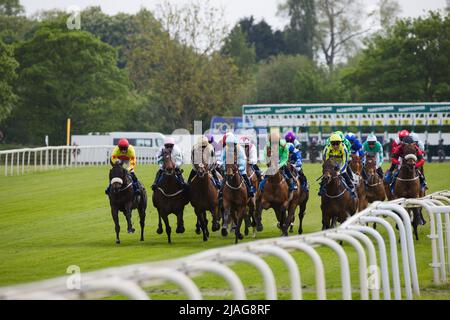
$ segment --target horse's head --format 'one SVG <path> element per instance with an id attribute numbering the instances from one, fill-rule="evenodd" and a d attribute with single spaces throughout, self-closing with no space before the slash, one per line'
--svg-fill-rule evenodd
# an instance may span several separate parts
<path id="1" fill-rule="evenodd" d="M 374 157 L 372 156 L 366 155 L 365 168 L 366 174 L 369 180 L 372 176 L 375 176 L 376 170 L 376 161 Z"/>
<path id="2" fill-rule="evenodd" d="M 349 165 L 353 172 L 360 174 L 361 174 L 362 165 L 361 158 L 357 155 L 355 154 L 351 154 L 351 160 L 349 164 Z"/>
<path id="3" fill-rule="evenodd" d="M 417 160 L 417 150 L 415 145 L 413 144 L 406 144 L 404 147 L 403 151 L 404 153 L 404 160 L 403 165 L 405 165 L 409 170 L 413 171 L 415 167 Z"/>
<path id="4" fill-rule="evenodd" d="M 340 169 L 339 165 L 335 160 L 330 158 L 331 159 L 329 159 L 323 163 L 322 180 L 325 184 L 329 184 L 333 178 L 337 176 Z"/>
<path id="5" fill-rule="evenodd" d="M 172 159 L 172 154 L 171 156 L 172 149 L 166 148 L 165 148 L 162 153 L 163 159 L 163 168 L 166 174 L 173 175 L 176 167 L 174 162 Z"/>
<path id="6" fill-rule="evenodd" d="M 203 163 L 199 163 L 201 164 L 195 165 L 196 167 L 197 175 L 201 178 L 203 178 L 207 172 L 207 166 Z"/>
<path id="7" fill-rule="evenodd" d="M 111 189 L 113 193 L 118 192 L 127 181 L 127 171 L 122 161 L 117 161 L 110 170 L 109 177 L 111 185 Z"/>

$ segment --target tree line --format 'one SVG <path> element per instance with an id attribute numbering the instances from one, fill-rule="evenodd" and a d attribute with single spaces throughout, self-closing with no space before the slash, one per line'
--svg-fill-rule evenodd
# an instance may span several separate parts
<path id="1" fill-rule="evenodd" d="M 178 128 L 192 129 L 194 120 L 202 120 L 206 130 L 212 115 L 240 116 L 240 105 L 254 103 L 391 102 L 449 101 L 450 95 L 450 18 L 448 13 L 431 12 L 420 18 L 396 19 L 399 7 L 395 0 L 380 0 L 379 7 L 371 12 L 366 12 L 359 0 L 286 0 L 279 7 L 279 15 L 287 19 L 284 30 L 275 30 L 263 20 L 257 21 L 252 17 L 244 17 L 229 31 L 223 13 L 208 2 L 200 1 L 179 8 L 166 1 L 153 12 L 143 8 L 135 14 L 106 15 L 99 7 L 89 7 L 81 12 L 81 30 L 69 30 L 67 26 L 68 13 L 59 11 L 44 11 L 26 18 L 19 0 L 0 0 L 0 128 L 5 142 L 28 145 L 41 145 L 48 134 L 51 145 L 64 144 L 66 118 L 72 118 L 74 134 L 117 131 L 157 131 L 169 133 Z M 377 29 L 366 21 L 377 21 Z"/>

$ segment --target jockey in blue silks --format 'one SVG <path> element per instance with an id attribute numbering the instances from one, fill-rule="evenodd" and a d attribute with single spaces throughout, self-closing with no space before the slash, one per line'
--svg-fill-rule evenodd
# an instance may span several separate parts
<path id="1" fill-rule="evenodd" d="M 296 146 L 292 143 L 288 143 L 287 145 L 289 152 L 289 162 L 292 164 L 296 171 L 301 183 L 302 189 L 307 192 L 309 191 L 308 188 L 307 179 L 303 172 L 302 167 L 302 158 L 301 151 L 295 147 Z"/>
<path id="2" fill-rule="evenodd" d="M 222 151 L 221 160 L 221 165 L 224 172 L 226 172 L 227 156 L 229 148 L 234 148 L 234 152 L 237 153 L 237 161 L 238 169 L 244 181 L 247 188 L 247 192 L 249 197 L 253 197 L 255 192 L 253 185 L 250 182 L 248 177 L 246 173 L 246 166 L 247 160 L 244 149 L 239 145 L 237 140 L 233 133 L 229 133 L 226 139 L 226 147 Z M 219 194 L 219 199 L 221 199 L 224 186 L 225 186 L 226 179 L 223 179 Z M 229 162 L 234 164 L 234 159 Z"/>
<path id="3" fill-rule="evenodd" d="M 356 136 L 352 133 L 348 133 L 345 137 L 351 144 L 351 148 L 350 150 L 351 154 L 354 154 L 360 157 L 361 159 L 364 155 L 364 151 L 363 146 Z"/>

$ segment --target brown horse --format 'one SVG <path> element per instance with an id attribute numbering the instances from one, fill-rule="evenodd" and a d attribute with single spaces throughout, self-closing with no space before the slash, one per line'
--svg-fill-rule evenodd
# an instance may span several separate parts
<path id="1" fill-rule="evenodd" d="M 383 183 L 383 178 L 378 175 L 376 165 L 376 159 L 372 156 L 366 155 L 365 167 L 364 168 L 366 173 L 367 179 L 366 199 L 370 203 L 377 201 L 384 201 L 386 198 L 385 189 Z"/>
<path id="2" fill-rule="evenodd" d="M 213 182 L 211 173 L 207 169 L 207 167 L 203 162 L 198 165 L 194 164 L 196 170 L 196 174 L 192 179 L 190 185 L 190 201 L 197 217 L 197 220 L 203 233 L 203 241 L 207 241 L 209 237 L 208 224 L 206 213 L 206 211 L 210 211 L 213 219 L 212 226 L 212 231 L 218 231 L 220 228 L 219 219 L 220 221 L 218 198 L 218 191 Z"/>
<path id="3" fill-rule="evenodd" d="M 169 223 L 168 216 L 173 213 L 177 216 L 177 226 L 176 233 L 184 233 L 185 231 L 183 218 L 184 208 L 189 202 L 188 196 L 180 183 L 176 177 L 176 168 L 171 156 L 171 152 L 167 149 L 165 149 L 162 154 L 163 157 L 162 178 L 160 185 L 156 191 L 154 191 L 152 199 L 154 207 L 158 210 L 158 226 L 157 233 L 162 234 L 163 232 L 161 220 L 162 219 L 165 225 L 169 243 L 171 243 L 171 228 Z"/>
<path id="4" fill-rule="evenodd" d="M 235 164 L 226 164 L 226 179 L 223 191 L 223 213 L 222 236 L 228 236 L 228 225 L 231 217 L 232 221 L 231 222 L 234 226 L 235 238 L 235 242 L 237 245 L 238 240 L 242 240 L 243 236 L 240 231 L 241 226 L 246 213 L 246 209 L 248 200 L 246 186 L 243 179 L 240 174 L 235 158 Z"/>
<path id="5" fill-rule="evenodd" d="M 321 182 L 324 186 L 324 193 L 321 197 L 322 223 L 322 231 L 336 226 L 336 222 L 342 223 L 356 212 L 358 204 L 357 199 L 352 199 L 350 194 L 344 186 L 339 174 L 339 165 L 335 160 L 330 158 L 323 163 L 323 174 L 321 178 Z"/>
<path id="6" fill-rule="evenodd" d="M 278 169 L 275 174 L 269 174 L 276 170 L 270 166 L 266 173 L 267 177 L 267 180 L 265 184 L 264 191 L 258 190 L 256 197 L 256 217 L 257 231 L 263 231 L 262 218 L 262 209 L 267 210 L 271 208 L 275 211 L 279 226 L 282 231 L 283 235 L 287 235 L 287 231 L 291 221 L 287 219 L 286 213 L 289 207 L 289 201 L 292 196 L 289 192 L 289 187 L 280 171 L 282 169 Z"/>
<path id="7" fill-rule="evenodd" d="M 416 167 L 417 157 L 415 145 L 409 144 L 403 147 L 404 154 L 399 171 L 398 176 L 395 181 L 393 194 L 394 198 L 418 198 L 422 196 L 422 194 L 419 177 Z M 417 207 L 418 208 L 411 208 L 407 209 L 412 217 L 412 224 L 416 238 L 416 240 L 419 240 L 417 229 L 418 225 L 424 225 L 425 221 L 422 216 L 421 209 Z"/>
<path id="8" fill-rule="evenodd" d="M 115 223 L 116 239 L 116 243 L 120 245 L 120 240 L 119 235 L 120 231 L 119 218 L 119 211 L 122 211 L 126 218 L 127 222 L 127 229 L 128 233 L 134 233 L 135 231 L 132 225 L 131 216 L 133 209 L 138 209 L 140 219 L 141 233 L 140 241 L 144 241 L 144 232 L 147 202 L 147 194 L 145 189 L 142 184 L 139 183 L 139 185 L 141 196 L 137 198 L 134 195 L 132 184 L 132 180 L 127 171 L 122 165 L 122 161 L 119 161 L 114 164 L 109 173 L 109 177 L 111 184 L 111 190 L 109 196 L 111 211 L 114 223 Z"/>
<path id="9" fill-rule="evenodd" d="M 361 159 L 358 155 L 354 154 L 350 154 L 352 159 L 349 163 L 350 168 L 355 175 L 356 173 L 357 179 L 357 181 L 355 187 L 357 192 L 358 198 L 358 211 L 361 211 L 367 208 L 368 204 L 367 198 L 366 197 L 366 193 L 365 186 L 363 182 L 362 173 L 362 163 Z"/>
<path id="10" fill-rule="evenodd" d="M 256 210 L 256 197 L 251 197 L 253 198 L 248 199 L 247 208 L 246 214 L 244 218 L 244 227 L 245 225 L 244 234 L 248 237 L 250 225 L 253 229 L 253 237 L 256 237 L 256 218 L 255 214 Z M 256 174 L 248 161 L 246 167 L 246 172 L 250 182 L 253 187 L 257 191 L 259 187 L 258 178 Z"/>
<path id="11" fill-rule="evenodd" d="M 309 191 L 307 191 L 302 188 L 301 183 L 294 167 L 290 163 L 289 168 L 295 180 L 296 184 L 297 182 L 298 189 L 293 191 L 293 195 L 291 201 L 289 202 L 288 213 L 288 218 L 286 219 L 290 221 L 290 228 L 289 232 L 293 232 L 293 226 L 295 219 L 295 214 L 297 207 L 300 207 L 299 214 L 298 213 L 299 219 L 299 223 L 298 234 L 302 234 L 303 232 L 302 224 L 304 216 L 305 216 L 306 206 L 309 199 Z"/>

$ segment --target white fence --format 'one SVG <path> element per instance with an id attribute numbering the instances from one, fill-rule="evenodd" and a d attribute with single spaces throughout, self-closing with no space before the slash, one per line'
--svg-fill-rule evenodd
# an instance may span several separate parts
<path id="1" fill-rule="evenodd" d="M 4 172 L 5 176 L 20 175 L 30 172 L 43 171 L 68 167 L 76 167 L 80 166 L 109 164 L 111 153 L 115 146 L 58 146 L 52 147 L 32 148 L 0 151 L 0 166 L 4 166 Z M 159 148 L 139 147 L 135 147 L 138 164 L 152 164 L 156 163 L 156 155 Z"/>
<path id="2" fill-rule="evenodd" d="M 95 299 L 108 297 L 114 294 L 120 294 L 132 299 L 151 299 L 143 288 L 169 282 L 179 285 L 189 299 L 202 299 L 202 293 L 191 278 L 206 272 L 217 274 L 222 277 L 230 287 L 234 299 L 241 300 L 246 298 L 246 293 L 241 280 L 229 265 L 238 262 L 246 263 L 255 267 L 263 275 L 265 298 L 269 300 L 277 299 L 277 290 L 276 279 L 272 270 L 262 257 L 271 254 L 283 261 L 289 271 L 291 299 L 302 299 L 301 269 L 289 252 L 297 250 L 306 253 L 313 262 L 315 273 L 315 290 L 317 299 L 322 300 L 327 299 L 327 292 L 324 265 L 317 247 L 327 247 L 337 253 L 340 271 L 342 299 L 352 299 L 352 295 L 349 260 L 345 250 L 339 245 L 340 241 L 347 243 L 355 249 L 358 255 L 359 281 L 359 299 L 387 300 L 420 297 L 420 291 L 412 230 L 410 217 L 405 208 L 413 206 L 421 206 L 427 211 L 430 219 L 432 266 L 435 284 L 447 283 L 450 264 L 450 205 L 450 191 L 442 191 L 420 199 L 401 199 L 390 202 L 378 202 L 350 218 L 338 228 L 306 235 L 262 240 L 209 250 L 180 259 L 115 268 L 39 282 L 0 289 L 0 299 Z M 387 230 L 388 239 L 384 239 L 379 231 L 367 226 L 368 223 L 376 223 Z M 388 219 L 398 224 L 399 245 L 395 231 Z M 402 273 L 404 286 L 400 286 Z"/>

